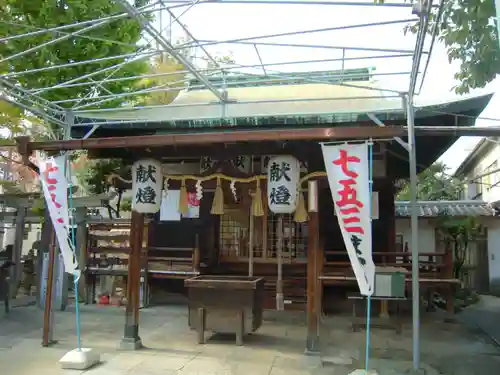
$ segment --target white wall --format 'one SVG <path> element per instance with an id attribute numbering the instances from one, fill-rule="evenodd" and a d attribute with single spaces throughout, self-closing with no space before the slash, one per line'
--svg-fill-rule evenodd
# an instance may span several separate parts
<path id="1" fill-rule="evenodd" d="M 488 230 L 488 265 L 490 285 L 490 291 L 500 291 L 500 220 L 496 219 L 490 219 L 487 224 Z"/>
<path id="2" fill-rule="evenodd" d="M 478 199 L 477 195 L 482 187 L 482 200 L 486 202 L 491 202 L 500 201 L 500 185 L 493 187 L 490 186 L 500 181 L 500 173 L 496 172 L 488 176 L 484 176 L 475 183 L 469 183 L 466 189 L 467 193 L 463 198 L 469 200 L 474 199 Z M 466 176 L 469 180 L 490 170 L 500 168 L 500 145 L 496 145 L 478 164 L 473 171 Z M 477 186 L 481 183 L 482 186 Z M 494 165 L 496 162 L 496 168 Z"/>
<path id="3" fill-rule="evenodd" d="M 444 249 L 440 249 L 436 250 L 435 227 L 431 219 L 425 219 L 421 218 L 418 223 L 419 243 L 419 253 L 426 253 L 439 251 L 443 253 Z M 403 235 L 403 247 L 405 242 L 407 242 L 410 253 L 411 251 L 411 235 L 410 218 L 397 218 L 395 222 L 396 231 L 396 235 Z M 424 256 L 419 258 L 422 260 L 427 260 L 427 256 Z"/>
<path id="4" fill-rule="evenodd" d="M 490 286 L 490 291 L 500 291 L 500 219 L 495 217 L 481 218 L 481 222 L 487 229 L 488 236 L 487 240 L 488 252 L 488 266 Z M 435 228 L 433 219 L 425 219 L 421 218 L 419 221 L 419 253 L 432 252 L 445 252 L 444 246 L 441 243 L 436 249 L 436 239 Z M 408 242 L 409 249 L 411 252 L 411 237 L 410 220 L 406 218 L 396 218 L 396 235 L 403 235 L 404 242 Z M 475 244 L 470 244 L 470 250 L 465 263 L 473 265 L 477 264 L 477 251 L 475 251 Z M 420 260 L 427 260 L 427 257 L 420 257 Z"/>

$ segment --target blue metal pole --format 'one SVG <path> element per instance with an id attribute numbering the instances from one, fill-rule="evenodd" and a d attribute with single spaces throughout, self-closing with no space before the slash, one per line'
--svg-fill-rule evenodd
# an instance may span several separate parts
<path id="1" fill-rule="evenodd" d="M 365 370 L 368 374 L 369 366 L 370 342 L 371 330 L 371 296 L 367 296 L 367 306 L 366 337 L 365 360 Z M 371 139 L 368 144 L 369 171 L 369 211 L 370 227 L 372 223 L 372 202 L 373 180 L 373 143 Z"/>
<path id="2" fill-rule="evenodd" d="M 69 187 L 69 204 L 71 231 L 71 240 L 73 248 L 76 250 L 76 237 L 74 223 L 75 225 L 75 218 L 73 206 L 73 198 L 71 170 L 71 163 L 68 155 L 67 162 L 67 172 Z M 77 346 L 78 351 L 81 351 L 81 333 L 80 318 L 79 303 L 78 288 L 79 276 L 77 279 L 75 276 L 74 281 L 75 304 L 76 322 Z"/>

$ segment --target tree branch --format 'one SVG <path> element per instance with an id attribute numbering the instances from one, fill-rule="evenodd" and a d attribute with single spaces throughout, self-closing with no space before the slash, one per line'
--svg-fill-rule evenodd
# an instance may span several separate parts
<path id="1" fill-rule="evenodd" d="M 0 158 L 14 163 L 19 165 L 24 166 L 32 170 L 38 174 L 40 174 L 39 169 L 35 164 L 30 161 L 29 160 L 29 165 L 26 164 L 21 161 L 18 161 L 14 159 L 8 157 L 0 153 Z"/>

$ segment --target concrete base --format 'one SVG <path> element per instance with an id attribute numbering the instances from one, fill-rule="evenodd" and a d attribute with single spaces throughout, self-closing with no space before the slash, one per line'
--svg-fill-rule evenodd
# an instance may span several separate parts
<path id="1" fill-rule="evenodd" d="M 100 362 L 100 355 L 89 348 L 83 348 L 80 350 L 76 349 L 69 352 L 64 355 L 59 361 L 62 368 L 63 369 L 82 370 L 86 370 Z"/>
<path id="2" fill-rule="evenodd" d="M 276 296 L 276 309 L 279 311 L 284 311 L 284 297 L 283 293 L 277 293 Z"/>
<path id="3" fill-rule="evenodd" d="M 426 375 L 427 373 L 426 369 L 422 368 L 423 369 L 415 370 L 411 369 L 405 372 L 405 375 Z"/>
<path id="4" fill-rule="evenodd" d="M 378 375 L 378 373 L 376 371 L 370 370 L 367 372 L 366 370 L 362 369 L 357 369 L 350 373 L 349 375 Z"/>
<path id="5" fill-rule="evenodd" d="M 321 353 L 319 339 L 317 336 L 311 335 L 311 336 L 307 338 L 305 353 L 307 355 L 313 355 L 311 356 L 321 355 Z"/>
<path id="6" fill-rule="evenodd" d="M 123 337 L 120 343 L 120 349 L 125 350 L 137 350 L 143 348 L 142 342 L 140 338 L 135 339 L 133 338 L 129 338 Z"/>
<path id="7" fill-rule="evenodd" d="M 321 351 L 317 350 L 313 350 L 305 349 L 304 352 L 305 355 L 308 356 L 321 356 Z"/>
<path id="8" fill-rule="evenodd" d="M 322 356 L 322 361 L 324 365 L 345 366 L 350 366 L 351 368 L 356 367 L 362 367 L 362 366 L 357 359 L 359 355 L 356 351 L 352 351 L 339 349 L 329 350 L 329 353 Z"/>

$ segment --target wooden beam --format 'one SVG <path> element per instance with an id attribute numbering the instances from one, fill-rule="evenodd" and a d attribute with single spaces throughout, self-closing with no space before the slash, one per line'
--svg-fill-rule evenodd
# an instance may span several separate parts
<path id="1" fill-rule="evenodd" d="M 43 329 L 42 346 L 47 347 L 53 343 L 53 310 L 52 306 L 54 291 L 54 287 L 56 252 L 56 244 L 55 233 L 52 225 L 50 225 L 51 235 L 50 240 L 49 255 L 46 288 L 44 308 Z M 39 251 L 39 256 L 41 255 Z"/>
<path id="2" fill-rule="evenodd" d="M 200 133 L 190 132 L 179 134 L 173 134 L 100 138 L 95 138 L 72 140 L 59 140 L 39 142 L 31 142 L 27 144 L 25 139 L 15 139 L 18 143 L 18 152 L 22 155 L 30 154 L 36 150 L 52 151 L 104 149 L 109 148 L 148 148 L 171 146 L 194 145 L 207 145 L 227 143 L 273 141 L 323 140 L 344 139 L 390 138 L 398 136 L 404 136 L 406 132 L 403 127 L 384 127 L 372 126 L 368 123 L 364 126 L 341 126 L 325 128 L 290 129 L 268 130 L 245 130 L 225 129 L 221 131 Z"/>
<path id="3" fill-rule="evenodd" d="M 317 260 L 319 250 L 319 217 L 318 212 L 309 212 L 308 232 L 307 263 L 307 335 L 306 350 L 311 353 L 319 351 L 319 332 L 318 328 L 319 324 L 320 314 L 318 310 L 318 305 L 319 292 L 317 287 L 319 276 Z"/>
<path id="4" fill-rule="evenodd" d="M 128 268 L 127 293 L 126 316 L 124 335 L 121 342 L 121 348 L 134 350 L 142 347 L 142 343 L 139 334 L 139 317 L 140 295 L 141 259 L 144 230 L 144 215 L 133 211 L 132 213 L 130 229 L 130 237 L 131 251 L 129 255 Z"/>

